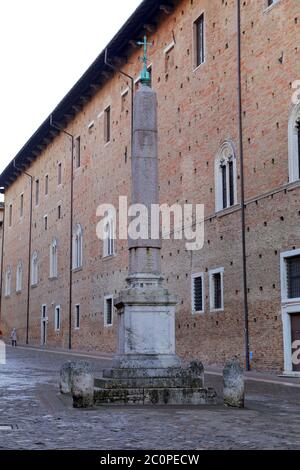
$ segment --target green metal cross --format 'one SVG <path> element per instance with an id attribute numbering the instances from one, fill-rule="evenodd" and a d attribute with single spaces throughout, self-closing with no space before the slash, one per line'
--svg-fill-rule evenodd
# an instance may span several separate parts
<path id="1" fill-rule="evenodd" d="M 144 36 L 144 41 L 142 42 L 140 41 L 136 43 L 144 47 L 144 54 L 142 59 L 143 63 L 144 63 L 143 68 L 141 75 L 141 83 L 144 85 L 150 86 L 151 81 L 151 77 L 147 67 L 148 57 L 148 46 L 152 45 L 152 44 L 147 42 L 147 36 Z"/>

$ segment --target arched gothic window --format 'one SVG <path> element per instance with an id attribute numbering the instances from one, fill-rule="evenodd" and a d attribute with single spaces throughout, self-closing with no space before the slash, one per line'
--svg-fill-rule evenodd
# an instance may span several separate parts
<path id="1" fill-rule="evenodd" d="M 292 182 L 296 181 L 300 179 L 300 103 L 294 107 L 290 116 L 289 123 L 288 137 L 289 143 L 289 181 Z"/>
<path id="2" fill-rule="evenodd" d="M 228 141 L 223 143 L 218 153 L 215 163 L 215 176 L 216 198 L 216 211 L 220 211 L 235 205 L 237 202 L 237 179 L 236 158 L 234 149 L 232 144 Z"/>

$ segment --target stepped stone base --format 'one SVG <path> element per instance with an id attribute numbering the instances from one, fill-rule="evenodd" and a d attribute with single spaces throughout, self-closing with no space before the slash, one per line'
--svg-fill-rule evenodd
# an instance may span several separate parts
<path id="1" fill-rule="evenodd" d="M 217 403 L 217 395 L 213 389 L 204 388 L 204 372 L 202 364 L 194 361 L 187 369 L 178 367 L 165 369 L 161 368 L 120 369 L 105 370 L 103 374 L 103 378 L 95 379 L 94 401 L 96 406 L 109 404 L 122 405 L 213 405 Z"/>

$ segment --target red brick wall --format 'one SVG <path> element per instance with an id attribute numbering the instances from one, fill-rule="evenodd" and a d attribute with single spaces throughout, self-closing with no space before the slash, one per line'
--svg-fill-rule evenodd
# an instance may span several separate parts
<path id="1" fill-rule="evenodd" d="M 180 297 L 177 316 L 177 351 L 184 357 L 198 357 L 206 363 L 222 363 L 234 354 L 244 355 L 241 231 L 239 207 L 221 214 L 215 214 L 214 160 L 223 141 L 230 139 L 238 149 L 237 80 L 237 34 L 235 1 L 182 0 L 171 15 L 161 15 L 157 30 L 149 39 L 155 42 L 150 51 L 154 86 L 158 96 L 159 120 L 160 195 L 161 203 L 205 203 L 205 246 L 200 252 L 186 252 L 184 242 L 164 240 L 162 253 L 163 269 L 169 289 Z M 246 1 L 242 2 L 242 80 L 245 163 L 247 246 L 250 328 L 250 348 L 253 353 L 253 364 L 257 369 L 280 370 L 283 366 L 279 255 L 281 251 L 300 246 L 299 215 L 299 187 L 285 191 L 283 187 L 288 181 L 287 127 L 292 95 L 291 83 L 299 78 L 299 38 L 300 5 L 298 1 L 284 0 L 265 12 L 265 1 Z M 96 208 L 101 202 L 118 204 L 118 196 L 130 194 L 130 158 L 125 161 L 125 148 L 130 156 L 130 95 L 123 112 L 121 108 L 121 92 L 127 87 L 123 77 L 116 73 L 65 129 L 82 139 L 82 167 L 74 172 L 74 226 L 80 222 L 84 235 L 84 268 L 74 274 L 73 304 L 81 303 L 82 318 L 80 331 L 73 330 L 73 348 L 114 351 L 116 344 L 116 317 L 113 328 L 104 328 L 103 311 L 103 296 L 117 293 L 125 284 L 128 257 L 126 242 L 117 242 L 116 256 L 108 260 L 102 260 L 102 246 L 96 235 Z M 40 312 L 42 303 L 48 305 L 48 346 L 68 347 L 69 234 L 70 194 L 70 140 L 61 133 L 29 168 L 29 172 L 41 181 L 40 205 L 33 210 L 33 249 L 39 251 L 41 280 L 38 287 L 31 290 L 30 313 L 30 344 L 40 344 Z M 18 259 L 28 260 L 29 179 L 23 175 L 7 191 L 6 204 L 14 203 L 14 224 L 11 229 L 6 226 L 4 266 L 13 265 L 14 283 Z M 16 325 L 21 341 L 25 341 L 27 282 L 24 274 L 22 294 L 3 299 L 2 328 L 7 332 Z M 224 266 L 224 313 L 209 313 L 208 270 Z M 204 10 L 206 21 L 206 62 L 193 71 L 193 23 Z M 206 293 L 205 314 L 196 316 L 191 315 L 191 273 L 205 272 Z M 59 240 L 59 280 L 49 281 L 49 246 L 53 237 Z M 112 141 L 105 146 L 103 110 L 110 104 L 112 112 Z M 138 60 L 141 51 L 135 50 L 123 70 L 137 77 L 140 67 Z M 173 41 L 173 30 L 176 41 L 173 53 L 174 63 L 166 75 L 164 49 Z M 62 306 L 63 324 L 60 334 L 54 333 L 54 307 L 57 303 Z M 25 213 L 21 222 L 16 215 L 20 192 L 25 193 Z M 63 186 L 57 187 L 57 161 L 63 164 Z M 48 198 L 43 195 L 43 179 L 47 172 L 50 178 Z M 62 201 L 63 219 L 57 222 L 57 204 Z M 46 233 L 43 228 L 43 218 L 46 213 L 49 218 L 49 228 Z M 283 189 L 277 194 L 256 199 L 277 188 Z M 93 120 L 95 125 L 88 131 L 88 126 Z M 283 55 L 283 64 L 278 60 Z"/>

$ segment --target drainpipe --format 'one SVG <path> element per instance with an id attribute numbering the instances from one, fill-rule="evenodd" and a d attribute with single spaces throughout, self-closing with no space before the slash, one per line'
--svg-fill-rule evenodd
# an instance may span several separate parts
<path id="1" fill-rule="evenodd" d="M 31 264 L 32 242 L 32 230 L 33 208 L 33 176 L 28 173 L 17 167 L 15 160 L 14 161 L 14 167 L 19 171 L 25 174 L 30 180 L 30 209 L 29 232 L 28 255 L 28 270 L 27 297 L 26 320 L 26 345 L 30 344 L 29 343 L 29 336 L 30 314 L 30 304 L 31 282 Z"/>
<path id="2" fill-rule="evenodd" d="M 248 297 L 247 268 L 246 236 L 246 225 L 245 218 L 246 220 L 245 189 L 244 160 L 243 132 L 242 101 L 242 83 L 241 60 L 241 7 L 240 0 L 237 0 L 237 34 L 238 66 L 238 110 L 239 132 L 240 167 L 241 195 L 241 215 L 242 237 L 242 243 L 243 285 L 244 307 L 244 330 L 245 352 L 245 363 L 247 372 L 251 369 L 250 359 L 249 336 L 249 320 Z"/>
<path id="3" fill-rule="evenodd" d="M 105 52 L 105 56 L 104 63 L 115 72 L 119 72 L 120 73 L 131 81 L 131 115 L 131 154 L 133 150 L 133 119 L 134 99 L 134 77 L 131 76 L 125 72 L 119 69 L 118 69 L 108 61 L 108 52 L 106 48 Z"/>
<path id="4" fill-rule="evenodd" d="M 1 257 L 1 279 L 0 298 L 0 323 L 1 325 L 2 307 L 2 301 L 3 283 L 3 278 L 4 254 L 4 242 L 5 222 L 5 212 L 6 214 L 5 207 L 5 203 L 4 205 L 3 217 L 2 226 L 2 238 Z M 0 192 L 1 194 L 5 194 L 5 190 L 4 188 L 0 188 Z"/>
<path id="5" fill-rule="evenodd" d="M 69 349 L 72 350 L 72 308 L 73 286 L 73 214 L 74 210 L 73 206 L 74 184 L 74 143 L 75 137 L 71 134 L 60 127 L 53 122 L 53 117 L 51 114 L 50 119 L 50 126 L 70 137 L 72 149 L 71 150 L 71 171 L 70 194 L 70 263 L 69 267 L 70 271 L 69 290 Z"/>

